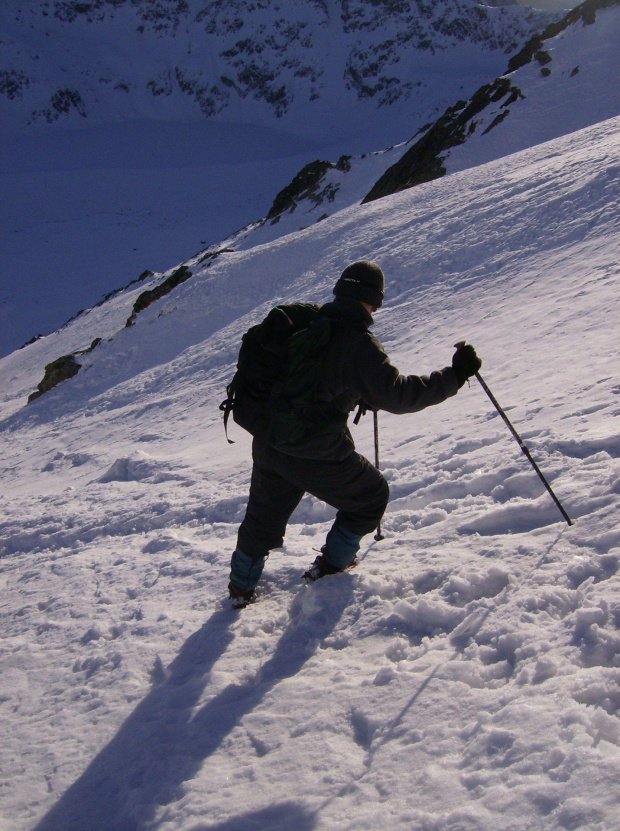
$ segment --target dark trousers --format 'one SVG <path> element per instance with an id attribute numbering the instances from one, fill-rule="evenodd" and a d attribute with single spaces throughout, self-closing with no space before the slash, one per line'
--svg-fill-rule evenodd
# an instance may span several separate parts
<path id="1" fill-rule="evenodd" d="M 269 551 L 282 545 L 289 518 L 306 492 L 337 509 L 336 522 L 354 534 L 362 536 L 376 529 L 386 508 L 389 497 L 389 487 L 383 476 L 367 459 L 355 452 L 338 461 L 297 458 L 279 451 L 254 439 L 253 446 L 253 466 L 249 498 L 245 516 L 238 533 L 238 547 L 252 558 L 266 557 Z"/>

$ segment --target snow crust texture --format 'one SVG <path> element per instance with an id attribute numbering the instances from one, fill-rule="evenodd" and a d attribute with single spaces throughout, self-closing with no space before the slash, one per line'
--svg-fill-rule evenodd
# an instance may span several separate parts
<path id="1" fill-rule="evenodd" d="M 0 495 L 0 730 L 3 738 L 0 801 L 4 827 L 22 831 L 117 829 L 194 831 L 246 829 L 478 831 L 614 831 L 620 824 L 620 509 L 618 339 L 620 118 L 616 117 L 507 157 L 371 203 L 342 210 L 320 223 L 264 244 L 219 253 L 203 252 L 183 263 L 192 275 L 127 322 L 140 294 L 161 284 L 172 272 L 151 275 L 51 335 L 2 359 Z M 308 496 L 292 517 L 284 549 L 270 555 L 258 602 L 236 615 L 225 603 L 229 561 L 244 508 L 249 475 L 249 439 L 238 428 L 227 446 L 217 408 L 233 370 L 240 335 L 278 301 L 327 300 L 342 266 L 361 255 L 378 261 L 387 275 L 387 302 L 377 316 L 376 333 L 402 371 L 421 373 L 449 363 L 455 341 L 472 341 L 484 361 L 482 372 L 576 523 L 569 528 L 476 382 L 440 407 L 410 416 L 380 415 L 381 460 L 392 493 L 381 543 L 365 538 L 358 568 L 307 587 L 299 580 L 332 523 L 332 510 Z M 78 374 L 26 405 L 48 362 L 87 348 L 97 337 L 101 343 L 81 356 Z M 373 454 L 372 424 L 366 419 L 354 431 L 360 453 Z"/>

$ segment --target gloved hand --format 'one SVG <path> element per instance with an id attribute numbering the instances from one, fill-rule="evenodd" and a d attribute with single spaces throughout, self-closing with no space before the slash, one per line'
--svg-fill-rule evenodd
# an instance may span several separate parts
<path id="1" fill-rule="evenodd" d="M 473 346 L 469 344 L 465 344 L 461 346 L 458 346 L 452 360 L 452 367 L 458 380 L 459 386 L 463 385 L 467 379 L 474 375 L 482 367 L 482 362 L 477 355 Z"/>

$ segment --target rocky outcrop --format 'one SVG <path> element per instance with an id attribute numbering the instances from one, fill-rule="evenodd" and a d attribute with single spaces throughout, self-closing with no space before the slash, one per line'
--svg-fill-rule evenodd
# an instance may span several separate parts
<path id="1" fill-rule="evenodd" d="M 559 21 L 550 23 L 542 33 L 533 35 L 527 42 L 524 47 L 511 58 L 508 64 L 507 73 L 513 72 L 535 59 L 541 63 L 541 50 L 545 40 L 555 37 L 570 26 L 580 21 L 585 25 L 593 24 L 596 19 L 596 11 L 600 9 L 610 7 L 618 4 L 618 0 L 588 0 L 570 11 Z"/>
<path id="2" fill-rule="evenodd" d="M 45 373 L 43 378 L 36 388 L 38 389 L 28 397 L 28 403 L 30 403 L 55 387 L 62 382 L 75 376 L 81 370 L 81 365 L 76 359 L 77 356 L 86 354 L 91 351 L 101 342 L 101 338 L 96 338 L 87 349 L 83 350 L 60 357 L 45 366 Z"/>
<path id="3" fill-rule="evenodd" d="M 145 269 L 140 275 L 125 286 L 111 291 L 104 295 L 102 299 L 95 304 L 95 308 L 100 307 L 114 297 L 120 294 L 130 288 L 134 285 L 147 279 L 154 276 L 154 272 L 149 269 Z"/>
<path id="4" fill-rule="evenodd" d="M 277 221 L 280 215 L 286 211 L 293 212 L 301 200 L 308 199 L 316 206 L 325 201 L 333 201 L 339 186 L 330 182 L 321 188 L 327 172 L 333 169 L 346 173 L 350 168 L 350 156 L 342 155 L 336 163 L 318 160 L 312 162 L 303 167 L 296 175 L 290 183 L 277 194 L 265 220 Z"/>
<path id="5" fill-rule="evenodd" d="M 0 70 L 0 94 L 4 95 L 11 100 L 21 100 L 24 96 L 24 90 L 30 86 L 30 80 L 26 74 L 22 71 L 12 70 Z"/>
<path id="6" fill-rule="evenodd" d="M 367 203 L 387 195 L 445 176 L 444 155 L 449 149 L 466 141 L 468 136 L 476 129 L 475 117 L 491 104 L 504 100 L 500 107 L 506 108 L 484 132 L 487 132 L 503 120 L 509 112 L 508 106 L 523 95 L 520 91 L 507 77 L 500 77 L 492 83 L 482 86 L 469 101 L 460 101 L 446 111 L 402 157 L 384 173 L 361 202 Z"/>
<path id="7" fill-rule="evenodd" d="M 164 280 L 156 286 L 141 293 L 135 302 L 130 315 L 126 322 L 126 327 L 132 326 L 138 314 L 139 314 L 155 302 L 163 298 L 191 277 L 193 272 L 184 264 L 177 268 Z M 210 264 L 222 254 L 232 252 L 229 247 L 215 250 L 208 250 L 198 258 L 198 265 Z M 149 275 L 153 273 L 146 271 L 137 279 L 143 279 L 145 275 Z"/>
<path id="8" fill-rule="evenodd" d="M 183 265 L 176 269 L 161 283 L 154 288 L 143 292 L 139 295 L 133 306 L 132 312 L 126 323 L 126 327 L 132 326 L 137 315 L 156 301 L 165 296 L 182 283 L 191 277 L 192 273 L 187 266 Z"/>
<path id="9" fill-rule="evenodd" d="M 434 59 L 465 43 L 479 48 L 481 65 L 487 51 L 512 52 L 558 14 L 509 5 L 494 8 L 471 0 L 341 0 L 332 4 L 321 0 L 289 0 L 285 3 L 269 3 L 252 0 L 193 0 L 36 0 L 0 6 L 0 28 L 5 14 L 11 25 L 3 39 L 4 57 L 0 91 L 14 106 L 22 118 L 31 102 L 30 121 L 50 121 L 95 116 L 106 109 L 127 108 L 127 99 L 151 111 L 150 96 L 162 102 L 162 110 L 183 108 L 182 95 L 192 100 L 197 110 L 209 118 L 245 100 L 257 102 L 279 119 L 296 107 L 307 113 L 309 104 L 336 90 L 351 102 L 371 99 L 379 107 L 414 97 L 423 82 L 410 71 L 420 51 Z M 78 40 L 86 29 L 90 38 L 100 38 L 100 48 L 90 64 L 86 54 L 74 65 L 41 44 L 43 31 L 50 41 L 69 42 L 74 29 Z M 119 26 L 123 37 L 124 49 L 118 51 Z M 122 57 L 125 50 L 133 52 L 131 62 Z M 175 95 L 180 104 L 166 101 Z"/>
<path id="10" fill-rule="evenodd" d="M 51 95 L 49 106 L 33 112 L 31 121 L 35 121 L 42 117 L 49 123 L 58 119 L 61 115 L 65 115 L 74 110 L 82 117 L 87 117 L 85 105 L 78 90 L 66 88 L 58 90 Z"/>
<path id="11" fill-rule="evenodd" d="M 308 164 L 298 172 L 291 182 L 277 194 L 266 218 L 270 220 L 287 210 L 294 209 L 298 201 L 309 196 L 324 176 L 327 171 L 336 165 L 328 161 L 317 160 Z"/>

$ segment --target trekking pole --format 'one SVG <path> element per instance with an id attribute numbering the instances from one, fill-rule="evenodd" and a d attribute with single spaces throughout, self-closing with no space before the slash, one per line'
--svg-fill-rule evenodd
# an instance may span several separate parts
<path id="1" fill-rule="evenodd" d="M 549 483 L 532 457 L 528 449 L 508 418 L 506 414 L 481 376 L 479 372 L 475 372 L 475 376 L 478 381 L 518 443 L 522 451 L 536 472 L 554 501 L 568 525 L 572 526 L 573 522 L 570 518 L 552 489 Z M 460 341 L 454 346 L 458 350 L 465 346 L 466 341 Z"/>
<path id="2" fill-rule="evenodd" d="M 374 438 L 375 450 L 375 465 L 378 471 L 380 466 L 379 459 L 379 439 L 378 418 L 378 414 L 375 409 L 373 412 Z M 385 539 L 381 531 L 380 521 L 374 538 L 377 542 Z"/>

